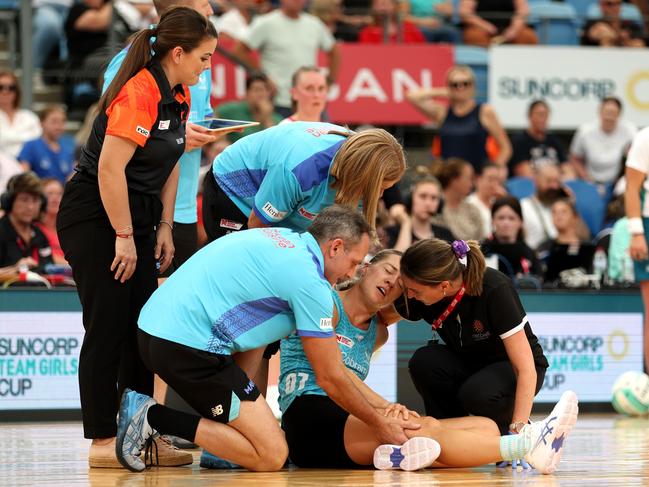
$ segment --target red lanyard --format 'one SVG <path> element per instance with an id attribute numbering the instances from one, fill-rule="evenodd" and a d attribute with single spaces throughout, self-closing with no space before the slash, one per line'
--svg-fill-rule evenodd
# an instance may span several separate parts
<path id="1" fill-rule="evenodd" d="M 443 323 L 454 310 L 461 301 L 465 293 L 465 288 L 464 283 L 458 292 L 453 299 L 449 304 L 445 311 L 432 323 L 432 329 L 436 330 L 441 327 Z"/>

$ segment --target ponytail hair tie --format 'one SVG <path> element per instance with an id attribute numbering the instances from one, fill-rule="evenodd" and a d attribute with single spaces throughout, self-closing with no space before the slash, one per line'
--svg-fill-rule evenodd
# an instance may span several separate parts
<path id="1" fill-rule="evenodd" d="M 452 244 L 452 248 L 455 255 L 457 259 L 462 265 L 467 266 L 467 255 L 470 251 L 469 245 L 463 240 L 455 240 Z"/>
<path id="2" fill-rule="evenodd" d="M 153 47 L 154 43 L 156 42 L 157 38 L 156 33 L 157 35 L 157 24 L 150 24 L 148 29 L 150 32 L 150 37 L 149 41 L 150 45 L 150 53 L 153 58 L 155 55 L 155 51 Z"/>

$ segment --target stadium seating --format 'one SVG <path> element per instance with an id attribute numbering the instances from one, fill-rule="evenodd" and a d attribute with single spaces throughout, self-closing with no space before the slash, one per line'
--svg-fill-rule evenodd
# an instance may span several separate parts
<path id="1" fill-rule="evenodd" d="M 535 184 L 533 178 L 521 177 L 512 177 L 506 181 L 506 188 L 509 193 L 519 199 L 519 200 L 527 197 L 532 196 L 535 190 Z"/>
<path id="2" fill-rule="evenodd" d="M 605 214 L 605 203 L 595 184 L 582 180 L 572 180 L 565 183 L 574 193 L 576 206 L 580 215 L 588 227 L 592 235 L 597 235 L 600 231 L 602 227 Z"/>
<path id="3" fill-rule="evenodd" d="M 573 192 L 575 196 L 575 204 L 578 212 L 591 232 L 591 235 L 597 235 L 602 228 L 606 207 L 605 201 L 600 194 L 595 184 L 582 180 L 577 180 L 566 181 L 566 184 Z M 535 188 L 535 184 L 533 179 L 524 177 L 514 177 L 506 180 L 506 188 L 509 193 L 519 199 L 525 198 L 533 195 Z"/>
<path id="4" fill-rule="evenodd" d="M 578 45 L 579 41 L 579 30 L 580 22 L 574 7 L 568 4 L 545 1 L 539 1 L 529 3 L 530 11 L 529 24 L 535 27 L 539 40 L 539 44 L 552 45 Z"/>
<path id="5" fill-rule="evenodd" d="M 19 0 L 0 0 L 0 32 L 6 33 L 9 65 L 12 70 L 16 68 L 16 61 L 18 50 L 18 31 L 17 29 L 19 13 Z"/>
<path id="6" fill-rule="evenodd" d="M 633 21 L 639 24 L 642 24 L 642 14 L 636 5 L 631 4 L 623 2 L 620 15 L 621 19 Z M 601 12 L 598 2 L 593 2 L 588 9 L 586 15 L 587 19 L 595 19 L 601 17 Z"/>
<path id="7" fill-rule="evenodd" d="M 575 10 L 579 19 L 586 19 L 589 9 L 593 7 L 593 6 L 597 6 L 597 0 L 565 0 L 568 4 L 572 6 Z"/>

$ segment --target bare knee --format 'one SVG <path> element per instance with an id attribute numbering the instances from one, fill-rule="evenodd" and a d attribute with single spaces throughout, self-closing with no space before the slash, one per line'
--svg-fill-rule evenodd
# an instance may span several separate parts
<path id="1" fill-rule="evenodd" d="M 261 472 L 268 471 L 276 471 L 281 470 L 284 466 L 288 457 L 288 447 L 284 439 L 271 445 L 258 449 L 259 457 L 255 463 L 249 467 L 249 470 Z"/>
<path id="2" fill-rule="evenodd" d="M 491 41 L 491 37 L 489 33 L 483 29 L 473 26 L 469 26 L 464 29 L 463 35 L 465 43 L 469 45 L 474 45 L 484 47 L 488 47 Z"/>
<path id="3" fill-rule="evenodd" d="M 524 27 L 519 33 L 513 40 L 512 43 L 517 44 L 523 44 L 527 45 L 538 44 L 538 38 L 534 30 L 528 27 Z"/>

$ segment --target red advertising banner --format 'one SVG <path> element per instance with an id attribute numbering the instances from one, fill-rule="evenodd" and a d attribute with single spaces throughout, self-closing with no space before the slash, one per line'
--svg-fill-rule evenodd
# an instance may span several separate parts
<path id="1" fill-rule="evenodd" d="M 332 87 L 329 94 L 328 114 L 333 121 L 340 123 L 363 124 L 422 124 L 426 119 L 405 100 L 406 92 L 414 88 L 443 86 L 445 73 L 454 64 L 454 54 L 452 46 L 432 45 L 382 45 L 340 44 L 342 62 L 337 84 Z M 245 94 L 246 71 L 218 53 L 212 57 L 213 71 L 212 102 L 216 108 L 221 102 L 242 98 Z M 326 64 L 324 54 L 321 58 L 321 65 Z"/>

